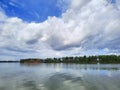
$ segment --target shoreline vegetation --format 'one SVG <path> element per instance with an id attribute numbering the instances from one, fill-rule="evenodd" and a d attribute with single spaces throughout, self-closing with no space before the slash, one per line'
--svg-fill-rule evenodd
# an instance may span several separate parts
<path id="1" fill-rule="evenodd" d="M 120 55 L 101 55 L 97 56 L 83 56 L 69 57 L 54 58 L 39 59 L 33 58 L 26 59 L 22 59 L 19 61 L 0 61 L 0 63 L 15 63 L 28 64 L 32 64 L 47 63 L 69 63 L 84 64 L 99 64 L 97 63 L 102 64 L 120 64 Z"/>
<path id="2" fill-rule="evenodd" d="M 0 61 L 0 63 L 19 63 L 21 61 L 14 61 L 8 60 L 10 61 Z"/>
<path id="3" fill-rule="evenodd" d="M 22 59 L 21 58 L 20 63 L 69 63 L 84 64 L 98 64 L 96 63 L 105 64 L 120 64 L 120 55 L 100 55 L 98 56 L 83 56 L 69 57 L 54 58 L 39 59 Z"/>

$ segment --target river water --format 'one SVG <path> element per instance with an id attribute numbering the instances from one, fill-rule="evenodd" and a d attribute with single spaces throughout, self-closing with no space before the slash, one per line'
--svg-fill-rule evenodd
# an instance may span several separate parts
<path id="1" fill-rule="evenodd" d="M 120 66 L 119 64 L 115 65 L 108 65 L 106 64 L 102 65 L 98 64 L 94 65 L 74 64 L 46 64 L 30 65 L 15 63 L 1 63 L 0 66 L 0 90 L 120 90 Z"/>

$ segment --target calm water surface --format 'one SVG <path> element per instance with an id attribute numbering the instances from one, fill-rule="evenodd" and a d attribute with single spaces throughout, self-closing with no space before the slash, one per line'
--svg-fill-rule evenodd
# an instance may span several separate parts
<path id="1" fill-rule="evenodd" d="M 0 90 L 120 90 L 120 66 L 119 64 L 115 65 L 89 65 L 71 64 L 48 64 L 30 65 L 22 65 L 18 63 L 5 64 L 1 63 L 0 66 Z"/>

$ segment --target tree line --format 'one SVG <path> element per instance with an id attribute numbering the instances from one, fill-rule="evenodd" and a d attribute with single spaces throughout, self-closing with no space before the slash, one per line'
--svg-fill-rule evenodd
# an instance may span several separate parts
<path id="1" fill-rule="evenodd" d="M 71 63 L 86 64 L 98 64 L 96 63 L 105 64 L 120 64 L 120 55 L 101 55 L 97 56 L 83 56 L 69 57 L 54 58 L 39 59 L 33 59 L 35 58 L 27 59 L 22 59 L 21 58 L 20 63 Z"/>
<path id="2" fill-rule="evenodd" d="M 105 64 L 119 64 L 120 62 L 120 55 L 100 55 L 98 56 L 83 56 L 69 57 L 55 58 L 49 58 L 45 59 L 45 61 L 43 62 L 48 63 L 73 63 L 88 64 L 98 64 L 96 63 Z"/>

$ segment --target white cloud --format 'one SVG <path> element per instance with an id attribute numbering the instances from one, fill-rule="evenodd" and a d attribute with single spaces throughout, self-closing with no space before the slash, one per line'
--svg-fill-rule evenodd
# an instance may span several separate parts
<path id="1" fill-rule="evenodd" d="M 101 51 L 108 53 L 119 53 L 120 51 L 120 35 L 119 37 L 120 29 L 120 11 L 116 8 L 119 8 L 120 3 L 119 2 L 115 4 L 109 3 L 105 0 L 71 0 L 70 3 L 68 10 L 64 13 L 63 13 L 61 18 L 54 17 L 50 17 L 45 21 L 41 23 L 33 23 L 35 22 L 28 23 L 16 17 L 10 18 L 6 16 L 3 12 L 0 12 L 0 41 L 0 45 L 1 55 L 5 55 L 7 56 L 9 54 L 15 58 L 17 57 L 21 58 L 30 57 L 43 57 L 41 58 L 48 57 L 65 56 L 70 55 L 97 54 L 101 53 Z M 1 52 L 3 51 L 5 52 L 3 53 Z"/>

